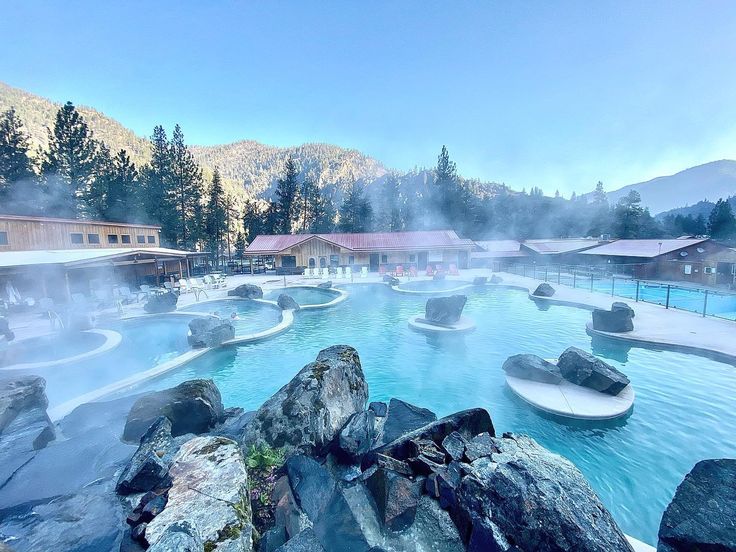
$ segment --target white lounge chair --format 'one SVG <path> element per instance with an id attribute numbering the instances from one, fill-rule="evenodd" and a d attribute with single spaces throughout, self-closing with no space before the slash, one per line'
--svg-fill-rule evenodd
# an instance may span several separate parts
<path id="1" fill-rule="evenodd" d="M 336 279 L 343 279 L 344 277 L 344 272 L 343 267 L 337 267 L 336 270 Z"/>
<path id="2" fill-rule="evenodd" d="M 368 267 L 364 266 L 362 267 L 361 268 L 361 275 L 360 273 L 361 278 L 367 278 L 368 276 Z"/>
<path id="3" fill-rule="evenodd" d="M 219 274 L 216 279 L 217 285 L 218 283 L 219 288 L 223 288 L 227 287 L 227 283 L 226 276 L 223 274 Z"/>
<path id="4" fill-rule="evenodd" d="M 348 266 L 348 267 L 345 268 L 345 275 L 346 279 L 352 279 L 353 274 L 352 273 L 352 268 Z"/>
<path id="5" fill-rule="evenodd" d="M 304 278 L 309 279 L 313 278 L 313 269 L 309 267 L 306 267 L 304 273 Z"/>
<path id="6" fill-rule="evenodd" d="M 192 292 L 189 284 L 187 280 L 183 278 L 179 280 L 179 289 L 181 294 Z"/>
<path id="7" fill-rule="evenodd" d="M 202 280 L 203 280 L 203 285 L 204 289 L 211 289 L 216 288 L 216 283 L 213 276 L 209 275 L 205 275 Z"/>

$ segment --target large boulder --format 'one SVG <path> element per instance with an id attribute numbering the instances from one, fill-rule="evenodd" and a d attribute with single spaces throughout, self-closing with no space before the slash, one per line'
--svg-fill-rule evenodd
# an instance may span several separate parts
<path id="1" fill-rule="evenodd" d="M 593 309 L 592 316 L 593 329 L 606 332 L 615 333 L 622 333 L 634 330 L 633 321 L 634 313 L 633 309 L 620 307 L 624 303 L 618 303 L 619 306 L 615 306 L 609 311 L 602 309 Z"/>
<path id="2" fill-rule="evenodd" d="M 138 449 L 124 469 L 119 478 L 115 490 L 120 494 L 127 494 L 151 491 L 158 488 L 165 487 L 169 485 L 168 470 L 172 460 L 169 453 L 172 447 L 171 424 L 168 418 L 162 416 L 155 422 L 143 436 Z"/>
<path id="3" fill-rule="evenodd" d="M 424 481 L 410 479 L 392 470 L 382 467 L 375 467 L 365 479 L 365 484 L 372 495 L 378 510 L 379 519 L 382 525 L 392 531 L 401 531 L 413 524 Z"/>
<path id="4" fill-rule="evenodd" d="M 169 472 L 172 482 L 165 509 L 149 522 L 145 530 L 145 540 L 154 547 L 167 533 L 173 525 L 183 522 L 190 524 L 201 538 L 205 550 L 225 552 L 248 552 L 252 550 L 252 529 L 250 503 L 248 492 L 248 478 L 243 454 L 235 441 L 221 437 L 195 437 L 181 446 L 174 459 Z"/>
<path id="5" fill-rule="evenodd" d="M 427 300 L 425 310 L 425 320 L 430 323 L 441 325 L 453 325 L 459 321 L 464 307 L 468 298 L 463 295 L 453 295 L 448 297 L 441 297 L 431 298 Z"/>
<path id="6" fill-rule="evenodd" d="M 534 296 L 541 297 L 551 297 L 556 293 L 553 287 L 547 283 L 540 283 L 536 289 L 533 293 Z"/>
<path id="7" fill-rule="evenodd" d="M 505 372 L 510 376 L 543 383 L 557 384 L 562 381 L 562 377 L 559 367 L 535 355 L 529 354 L 518 354 L 510 357 L 505 361 L 502 367 Z"/>
<path id="8" fill-rule="evenodd" d="M 331 289 L 333 285 L 333 282 L 328 280 L 328 281 L 323 282 L 318 284 L 317 286 L 318 288 L 327 289 Z"/>
<path id="9" fill-rule="evenodd" d="M 159 539 L 154 545 L 148 548 L 148 552 L 201 552 L 204 548 L 204 544 L 197 530 L 190 522 L 183 521 L 174 523 L 168 526 Z"/>
<path id="10" fill-rule="evenodd" d="M 472 282 L 474 286 L 483 286 L 487 283 L 488 279 L 487 277 L 483 276 L 478 276 L 474 278 Z"/>
<path id="11" fill-rule="evenodd" d="M 566 552 L 572 550 L 591 552 L 633 552 L 626 538 L 578 469 L 569 461 L 546 450 L 530 438 L 506 434 L 502 439 L 492 438 L 492 444 L 496 452 L 472 462 L 457 491 L 455 504 L 450 506 L 452 515 L 469 551 L 478 552 L 488 550 L 543 550 L 547 552 Z"/>
<path id="12" fill-rule="evenodd" d="M 48 401 L 45 392 L 45 380 L 37 376 L 23 376 L 15 378 L 0 379 L 0 488 L 4 485 L 20 467 L 27 463 L 55 437 L 55 430 L 47 414 Z"/>
<path id="13" fill-rule="evenodd" d="M 388 274 L 383 276 L 383 281 L 392 287 L 398 286 L 400 284 L 400 280 L 394 276 Z"/>
<path id="14" fill-rule="evenodd" d="M 568 347 L 558 359 L 557 367 L 563 378 L 575 384 L 614 396 L 619 394 L 630 382 L 626 376 L 615 368 L 596 357 L 576 347 Z"/>
<path id="15" fill-rule="evenodd" d="M 437 420 L 435 413 L 430 410 L 413 405 L 395 398 L 392 398 L 389 403 L 388 411 L 382 431 L 381 438 L 381 444 L 385 444 L 393 441 L 403 435 Z"/>
<path id="16" fill-rule="evenodd" d="M 150 295 L 144 306 L 144 310 L 146 313 L 153 314 L 171 312 L 175 310 L 179 296 L 172 292 L 168 292 L 164 293 Z"/>
<path id="17" fill-rule="evenodd" d="M 659 529 L 658 552 L 732 551 L 736 550 L 736 531 L 733 526 L 736 515 L 736 459 L 711 459 L 698 462 L 678 487 L 673 499 L 664 512 Z"/>
<path id="18" fill-rule="evenodd" d="M 300 370 L 295 377 L 262 405 L 254 417 L 245 427 L 243 442 L 245 446 L 264 443 L 277 448 L 285 448 L 288 454 L 296 450 L 311 454 L 324 452 L 353 414 L 363 410 L 369 392 L 358 354 L 354 348 L 344 345 L 336 345 L 320 351 L 315 362 L 310 363 Z"/>
<path id="19" fill-rule="evenodd" d="M 337 447 L 338 455 L 351 462 L 359 461 L 363 454 L 367 453 L 372 447 L 376 438 L 376 416 L 373 410 L 367 410 L 354 414 L 340 432 L 337 443 Z"/>
<path id="20" fill-rule="evenodd" d="M 208 431 L 225 417 L 220 392 L 212 380 L 189 380 L 175 387 L 145 395 L 136 401 L 128 414 L 123 434 L 125 441 L 138 441 L 141 437 L 160 416 L 165 416 L 171 423 L 171 432 L 174 437 L 189 433 L 201 434 Z"/>
<path id="21" fill-rule="evenodd" d="M 263 293 L 262 289 L 258 286 L 251 284 L 241 284 L 233 289 L 229 290 L 227 295 L 230 296 L 239 297 L 249 299 L 259 299 L 263 298 Z"/>
<path id="22" fill-rule="evenodd" d="M 632 307 L 626 303 L 622 302 L 613 302 L 611 308 L 612 311 L 621 310 L 628 312 L 631 318 L 635 318 L 635 313 Z"/>
<path id="23" fill-rule="evenodd" d="M 213 316 L 195 318 L 189 322 L 189 335 L 187 336 L 188 342 L 193 348 L 204 348 L 215 347 L 235 337 L 235 330 L 232 321 Z"/>
<path id="24" fill-rule="evenodd" d="M 301 310 L 299 305 L 294 298 L 287 294 L 282 294 L 278 295 L 277 303 L 279 307 L 283 310 Z"/>
<path id="25" fill-rule="evenodd" d="M 324 549 L 321 545 L 313 529 L 311 528 L 307 528 L 302 531 L 281 546 L 275 549 L 278 552 L 324 552 Z"/>

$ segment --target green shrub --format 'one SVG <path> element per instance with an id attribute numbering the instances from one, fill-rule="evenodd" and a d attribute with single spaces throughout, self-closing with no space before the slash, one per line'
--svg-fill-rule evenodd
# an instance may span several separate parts
<path id="1" fill-rule="evenodd" d="M 251 446 L 248 452 L 246 460 L 248 468 L 255 469 L 267 469 L 273 467 L 281 466 L 284 462 L 284 453 L 282 449 L 273 448 L 266 444 L 261 445 L 255 445 Z"/>

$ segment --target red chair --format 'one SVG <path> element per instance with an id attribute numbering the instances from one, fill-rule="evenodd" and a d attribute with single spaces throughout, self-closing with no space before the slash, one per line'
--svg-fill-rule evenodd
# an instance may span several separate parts
<path id="1" fill-rule="evenodd" d="M 395 271 L 395 276 L 400 277 L 404 275 L 404 270 L 403 265 L 397 265 Z"/>
<path id="2" fill-rule="evenodd" d="M 383 276 L 384 275 L 386 274 L 386 269 L 385 265 L 380 265 L 379 268 L 379 275 Z"/>
<path id="3" fill-rule="evenodd" d="M 426 276 L 433 276 L 435 271 L 433 265 L 427 265 L 426 274 Z"/>
<path id="4" fill-rule="evenodd" d="M 459 272 L 456 265 L 454 264 L 450 264 L 449 267 L 449 272 L 447 272 L 451 275 L 459 275 Z"/>
<path id="5" fill-rule="evenodd" d="M 417 277 L 418 274 L 417 269 L 415 266 L 411 266 L 409 269 L 409 275 L 412 277 Z"/>

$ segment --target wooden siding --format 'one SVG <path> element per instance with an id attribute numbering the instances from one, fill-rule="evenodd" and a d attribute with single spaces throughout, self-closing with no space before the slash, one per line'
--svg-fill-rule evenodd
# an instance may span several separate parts
<path id="1" fill-rule="evenodd" d="M 0 217 L 0 232 L 5 232 L 7 237 L 7 244 L 0 243 L 0 251 L 57 250 L 68 249 L 152 247 L 159 247 L 159 231 L 158 227 L 138 225 L 117 225 L 113 223 L 105 224 L 84 221 L 30 220 Z M 89 243 L 89 234 L 97 234 L 99 238 L 99 244 Z M 82 243 L 72 243 L 72 234 L 82 234 Z M 107 238 L 112 235 L 117 236 L 117 243 L 110 243 Z M 123 235 L 130 236 L 130 243 L 123 243 Z M 138 243 L 138 236 L 143 236 L 145 243 Z M 148 242 L 149 236 L 153 236 L 153 243 Z"/>

